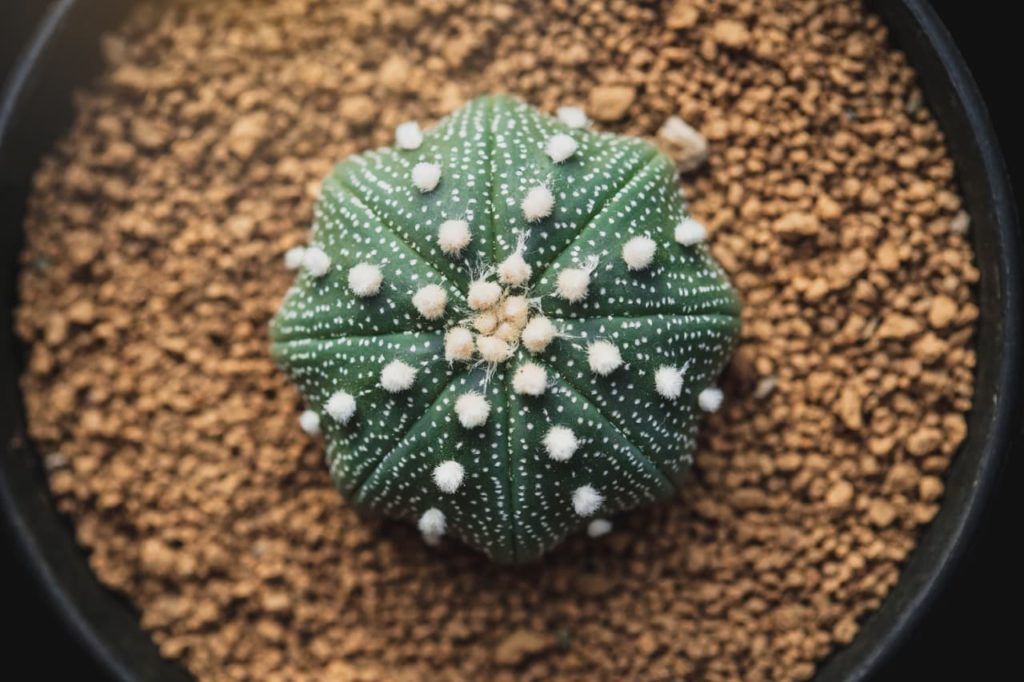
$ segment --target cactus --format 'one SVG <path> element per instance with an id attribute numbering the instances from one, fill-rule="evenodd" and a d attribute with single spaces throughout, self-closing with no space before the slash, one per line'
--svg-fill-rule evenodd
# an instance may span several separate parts
<path id="1" fill-rule="evenodd" d="M 607 515 L 671 496 L 691 463 L 700 411 L 718 408 L 722 393 L 712 385 L 734 345 L 739 325 L 737 296 L 703 244 L 705 229 L 687 215 L 672 162 L 644 140 L 586 130 L 579 110 L 563 110 L 555 120 L 508 96 L 477 98 L 427 132 L 408 122 L 396 130 L 396 146 L 342 160 L 325 180 L 315 214 L 311 246 L 290 251 L 285 262 L 300 271 L 271 327 L 273 359 L 294 379 L 310 408 L 300 419 L 307 431 L 324 430 L 330 475 L 353 506 L 416 523 L 429 545 L 453 535 L 504 564 L 535 559 L 584 526 L 594 537 L 610 529 Z"/>

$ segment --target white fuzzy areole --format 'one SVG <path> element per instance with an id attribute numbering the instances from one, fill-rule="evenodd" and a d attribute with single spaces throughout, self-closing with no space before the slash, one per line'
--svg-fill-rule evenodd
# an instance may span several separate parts
<path id="1" fill-rule="evenodd" d="M 443 221 L 438 229 L 438 237 L 437 242 L 442 251 L 446 254 L 454 256 L 462 252 L 472 239 L 468 222 L 461 219 L 452 219 Z"/>
<path id="2" fill-rule="evenodd" d="M 587 533 L 590 538 L 599 538 L 609 533 L 613 528 L 612 523 L 606 519 L 600 518 L 590 521 L 587 527 Z"/>
<path id="3" fill-rule="evenodd" d="M 405 391 L 412 387 L 417 373 L 416 369 L 401 360 L 393 360 L 382 369 L 380 377 L 380 384 L 383 389 L 389 392 L 394 393 Z"/>
<path id="4" fill-rule="evenodd" d="M 482 425 L 487 421 L 490 411 L 490 404 L 482 395 L 476 392 L 467 392 L 462 395 L 456 400 L 455 407 L 455 412 L 460 423 L 464 428 L 471 429 L 476 428 Z"/>
<path id="5" fill-rule="evenodd" d="M 344 390 L 339 390 L 330 397 L 325 406 L 325 412 L 338 422 L 343 425 L 347 424 L 356 412 L 356 403 L 354 397 Z"/>
<path id="6" fill-rule="evenodd" d="M 653 261 L 657 246 L 655 241 L 649 237 L 645 236 L 638 236 L 630 239 L 623 245 L 622 252 L 622 257 L 629 270 L 636 271 L 643 270 L 649 267 Z"/>
<path id="7" fill-rule="evenodd" d="M 678 398 L 681 394 L 683 383 L 683 371 L 677 368 L 668 366 L 662 366 L 655 372 L 655 386 L 658 393 L 663 397 L 667 399 L 674 400 Z"/>
<path id="8" fill-rule="evenodd" d="M 395 134 L 395 138 L 396 146 L 404 150 L 414 150 L 419 148 L 423 141 L 423 134 L 417 121 L 413 120 L 404 122 L 396 127 Z"/>
<path id="9" fill-rule="evenodd" d="M 560 462 L 568 461 L 576 451 L 579 445 L 578 439 L 575 434 L 570 428 L 563 426 L 553 426 L 548 431 L 544 438 L 544 445 L 548 455 L 551 459 Z"/>
<path id="10" fill-rule="evenodd" d="M 508 342 L 496 336 L 488 335 L 479 335 L 476 340 L 476 344 L 480 354 L 484 361 L 490 363 L 499 363 L 503 362 L 511 357 L 512 349 Z"/>
<path id="11" fill-rule="evenodd" d="M 536 363 L 528 362 L 519 367 L 513 377 L 513 389 L 517 394 L 533 396 L 539 396 L 543 394 L 546 388 L 547 382 L 547 375 L 546 370 Z"/>
<path id="12" fill-rule="evenodd" d="M 473 282 L 470 286 L 467 298 L 467 302 L 470 308 L 478 311 L 488 309 L 492 307 L 500 300 L 502 293 L 501 287 L 496 283 L 481 279 Z"/>
<path id="13" fill-rule="evenodd" d="M 623 361 L 619 350 L 617 346 L 610 342 L 605 340 L 599 340 L 589 345 L 588 350 L 588 362 L 591 370 L 596 373 L 602 376 L 606 376 L 620 367 Z"/>
<path id="14" fill-rule="evenodd" d="M 579 487 L 573 492 L 572 501 L 574 509 L 577 515 L 584 517 L 590 516 L 600 508 L 604 500 L 603 495 L 590 485 L 588 484 Z"/>
<path id="15" fill-rule="evenodd" d="M 360 263 L 349 270 L 348 277 L 348 285 L 353 294 L 362 298 L 375 296 L 379 292 L 383 280 L 383 276 L 380 268 L 374 265 L 366 263 Z"/>
<path id="16" fill-rule="evenodd" d="M 574 155 L 578 148 L 578 144 L 574 138 L 567 134 L 563 133 L 557 133 L 548 139 L 545 149 L 545 153 L 556 163 L 561 163 Z"/>
<path id="17" fill-rule="evenodd" d="M 584 268 L 567 268 L 560 272 L 557 279 L 557 290 L 560 297 L 572 303 L 578 302 L 586 298 L 590 282 L 591 272 Z"/>
<path id="18" fill-rule="evenodd" d="M 502 303 L 500 307 L 500 317 L 504 320 L 510 323 L 518 329 L 521 329 L 526 324 L 529 314 L 529 301 L 523 296 L 516 295 L 507 297 Z"/>
<path id="19" fill-rule="evenodd" d="M 302 266 L 306 249 L 304 246 L 296 246 L 286 251 L 284 258 L 284 263 L 287 270 L 296 270 Z"/>
<path id="20" fill-rule="evenodd" d="M 446 333 L 445 340 L 445 356 L 447 361 L 468 361 L 473 358 L 474 348 L 474 336 L 472 332 L 464 327 L 453 327 Z"/>
<path id="21" fill-rule="evenodd" d="M 446 530 L 446 519 L 444 513 L 440 510 L 436 508 L 430 508 L 423 513 L 420 517 L 417 524 L 418 528 L 424 536 L 431 536 L 436 540 L 445 534 Z"/>
<path id="22" fill-rule="evenodd" d="M 558 108 L 556 112 L 557 118 L 564 124 L 571 128 L 578 129 L 584 128 L 588 125 L 589 120 L 583 109 L 575 106 L 564 106 Z"/>
<path id="23" fill-rule="evenodd" d="M 299 416 L 299 424 L 301 429 L 309 435 L 317 435 L 321 432 L 320 417 L 315 411 L 306 409 Z"/>
<path id="24" fill-rule="evenodd" d="M 472 324 L 480 334 L 489 335 L 494 333 L 498 326 L 498 319 L 496 313 L 492 310 L 487 310 L 474 316 Z"/>
<path id="25" fill-rule="evenodd" d="M 432 477 L 436 485 L 442 492 L 450 494 L 455 493 L 461 485 L 464 479 L 465 471 L 463 466 L 459 463 L 453 460 L 447 460 L 437 465 L 432 472 Z"/>
<path id="26" fill-rule="evenodd" d="M 443 315 L 448 299 L 448 295 L 445 289 L 438 285 L 434 284 L 428 284 L 418 290 L 414 295 L 412 299 L 413 305 L 422 316 L 429 320 L 434 320 L 439 318 Z"/>
<path id="27" fill-rule="evenodd" d="M 310 275 L 316 278 L 323 277 L 329 271 L 331 264 L 331 260 L 323 250 L 312 245 L 304 250 L 302 260 L 302 265 Z"/>
<path id="28" fill-rule="evenodd" d="M 427 162 L 420 162 L 415 165 L 411 171 L 411 175 L 414 186 L 422 193 L 433 191 L 438 186 L 441 176 L 442 170 L 439 164 Z"/>
<path id="29" fill-rule="evenodd" d="M 548 318 L 539 315 L 530 319 L 523 331 L 522 330 L 521 339 L 523 346 L 527 348 L 530 352 L 537 353 L 543 352 L 556 336 L 556 330 L 553 324 Z"/>
<path id="30" fill-rule="evenodd" d="M 674 234 L 675 241 L 680 244 L 686 246 L 691 246 L 706 241 L 707 237 L 707 231 L 703 224 L 690 217 L 686 217 L 675 227 Z"/>
<path id="31" fill-rule="evenodd" d="M 722 390 L 716 387 L 710 387 L 703 390 L 698 396 L 698 404 L 701 409 L 707 412 L 713 413 L 719 411 L 724 399 L 724 395 Z"/>
<path id="32" fill-rule="evenodd" d="M 530 222 L 536 222 L 545 218 L 549 217 L 552 213 L 554 205 L 554 196 L 548 188 L 541 185 L 537 185 L 529 190 L 523 200 L 521 206 L 525 219 Z"/>
<path id="33" fill-rule="evenodd" d="M 504 260 L 498 267 L 498 276 L 500 281 L 506 285 L 515 286 L 521 286 L 528 282 L 532 274 L 532 268 L 524 259 L 520 253 L 513 253 Z"/>

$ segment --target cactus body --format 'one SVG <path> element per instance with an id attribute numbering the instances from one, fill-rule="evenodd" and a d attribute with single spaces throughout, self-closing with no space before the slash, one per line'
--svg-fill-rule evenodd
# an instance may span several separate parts
<path id="1" fill-rule="evenodd" d="M 725 276 L 693 233 L 672 163 L 644 140 L 574 128 L 503 95 L 474 100 L 427 132 L 400 127 L 397 147 L 365 153 L 339 163 L 324 183 L 316 211 L 312 243 L 303 255 L 301 270 L 272 325 L 272 355 L 298 385 L 326 438 L 328 467 L 339 489 L 356 507 L 416 522 L 430 544 L 452 535 L 503 563 L 535 559 L 593 520 L 672 495 L 691 462 L 701 405 L 700 395 L 712 385 L 732 349 L 738 330 L 738 301 Z"/>

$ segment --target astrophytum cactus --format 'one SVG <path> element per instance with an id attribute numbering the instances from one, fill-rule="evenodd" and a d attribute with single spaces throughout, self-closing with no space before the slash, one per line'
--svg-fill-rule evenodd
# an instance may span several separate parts
<path id="1" fill-rule="evenodd" d="M 739 326 L 737 296 L 704 245 L 705 229 L 687 215 L 673 163 L 644 140 L 587 130 L 582 111 L 565 108 L 553 119 L 510 97 L 478 98 L 424 133 L 414 122 L 398 126 L 395 147 L 365 153 L 340 162 L 323 184 L 310 245 L 289 251 L 285 262 L 300 272 L 272 325 L 272 355 L 296 382 L 310 409 L 299 419 L 306 431 L 325 433 L 329 470 L 342 493 L 355 507 L 415 522 L 430 545 L 455 536 L 501 563 L 535 559 L 584 525 L 593 537 L 608 531 L 610 514 L 671 496 L 691 462 L 700 411 L 717 409 L 723 394 L 712 386 L 733 347 Z"/>

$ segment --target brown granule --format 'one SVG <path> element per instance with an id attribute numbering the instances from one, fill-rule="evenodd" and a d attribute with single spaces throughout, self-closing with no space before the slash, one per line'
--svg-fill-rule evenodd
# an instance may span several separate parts
<path id="1" fill-rule="evenodd" d="M 701 0 L 670 3 L 443 0 L 427 1 L 189 0 L 162 12 L 142 6 L 121 32 L 103 41 L 111 69 L 80 101 L 77 123 L 37 173 L 27 226 L 17 330 L 33 349 L 23 383 L 32 435 L 49 466 L 52 489 L 103 582 L 131 597 L 160 648 L 205 680 L 690 679 L 796 680 L 809 678 L 822 658 L 856 636 L 859 619 L 880 605 L 943 493 L 942 475 L 966 431 L 975 356 L 971 343 L 978 313 L 970 288 L 977 280 L 951 160 L 902 54 L 890 48 L 881 22 L 849 1 Z M 331 488 L 318 443 L 298 429 L 299 396 L 268 358 L 267 323 L 292 278 L 281 255 L 306 239 L 317 184 L 337 159 L 389 141 L 402 120 L 434 121 L 477 93 L 509 91 L 544 109 L 601 104 L 591 115 L 609 129 L 651 136 L 675 115 L 708 137 L 709 162 L 682 182 L 745 302 L 742 343 L 726 376 L 726 407 L 706 421 L 694 471 L 676 503 L 627 515 L 606 538 L 574 538 L 539 565 L 503 569 L 454 544 L 433 552 L 407 526 L 360 519 Z"/>

